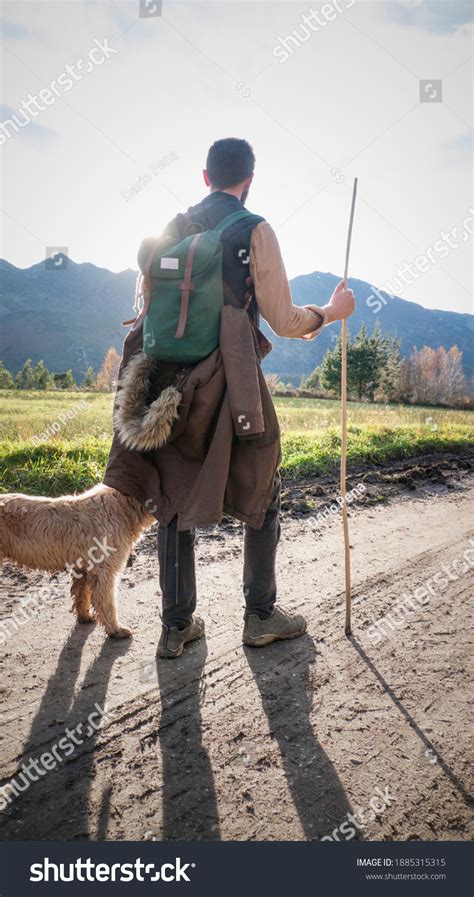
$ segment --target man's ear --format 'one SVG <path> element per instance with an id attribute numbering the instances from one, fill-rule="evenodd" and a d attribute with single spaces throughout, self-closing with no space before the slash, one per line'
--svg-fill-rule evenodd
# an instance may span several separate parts
<path id="1" fill-rule="evenodd" d="M 252 183 L 253 179 L 253 173 L 245 180 L 244 185 L 244 192 L 248 192 Z"/>
<path id="2" fill-rule="evenodd" d="M 203 178 L 206 186 L 209 187 L 211 186 L 211 183 L 209 178 L 208 173 L 206 169 L 204 169 L 203 172 Z"/>

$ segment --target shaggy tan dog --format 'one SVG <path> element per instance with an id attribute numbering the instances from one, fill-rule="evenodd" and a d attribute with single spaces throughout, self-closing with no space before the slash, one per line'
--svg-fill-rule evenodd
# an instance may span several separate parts
<path id="1" fill-rule="evenodd" d="M 137 501 L 101 483 L 83 494 L 50 498 L 13 494 L 0 495 L 0 566 L 5 558 L 30 568 L 51 571 L 68 570 L 72 575 L 71 592 L 74 612 L 81 623 L 91 622 L 95 619 L 102 625 L 109 636 L 122 639 L 131 636 L 131 631 L 120 625 L 117 615 L 116 592 L 117 581 L 135 543 L 144 530 L 157 522 Z"/>

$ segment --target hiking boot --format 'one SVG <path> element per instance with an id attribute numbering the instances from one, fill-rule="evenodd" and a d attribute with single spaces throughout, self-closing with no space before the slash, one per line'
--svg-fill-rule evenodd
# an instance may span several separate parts
<path id="1" fill-rule="evenodd" d="M 163 624 L 162 631 L 157 650 L 157 656 L 165 658 L 176 658 L 182 655 L 186 643 L 201 638 L 204 634 L 205 629 L 204 622 L 199 616 L 194 616 L 189 624 L 181 630 L 176 627 L 169 627 Z"/>
<path id="2" fill-rule="evenodd" d="M 300 615 L 290 613 L 277 604 L 269 617 L 262 620 L 255 614 L 249 615 L 245 622 L 243 636 L 243 643 L 250 646 L 263 647 L 275 641 L 299 637 L 305 633 L 307 626 L 305 618 Z"/>

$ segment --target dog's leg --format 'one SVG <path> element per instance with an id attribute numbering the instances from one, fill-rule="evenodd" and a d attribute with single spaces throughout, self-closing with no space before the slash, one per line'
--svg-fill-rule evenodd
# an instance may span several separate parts
<path id="1" fill-rule="evenodd" d="M 91 606 L 91 587 L 87 578 L 83 575 L 79 580 L 73 577 L 71 585 L 71 593 L 73 610 L 79 623 L 91 623 L 96 621 Z"/>
<path id="2" fill-rule="evenodd" d="M 91 600 L 96 613 L 97 620 L 103 627 L 108 635 L 115 638 L 126 638 L 131 637 L 132 633 L 129 629 L 121 626 L 118 620 L 117 613 L 116 597 L 115 593 L 116 589 L 116 576 L 110 571 L 102 570 L 99 572 L 90 575 L 92 590 Z"/>

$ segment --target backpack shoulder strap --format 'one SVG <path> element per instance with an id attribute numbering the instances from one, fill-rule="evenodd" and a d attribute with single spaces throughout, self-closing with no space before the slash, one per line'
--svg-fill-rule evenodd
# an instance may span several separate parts
<path id="1" fill-rule="evenodd" d="M 242 304 L 235 295 L 230 286 L 223 280 L 223 284 L 224 296 L 228 303 L 238 308 L 249 309 L 253 296 L 253 286 L 251 278 L 247 278 L 246 284 L 248 288 L 244 297 L 244 304 Z M 225 217 L 218 227 L 213 229 L 221 234 L 235 223 L 245 218 L 256 218 L 256 225 L 265 219 L 257 216 L 245 209 L 241 209 Z"/>
<path id="2" fill-rule="evenodd" d="M 244 209 L 241 209 L 226 216 L 214 230 L 221 234 L 235 223 L 245 218 L 252 217 L 252 213 Z"/>

